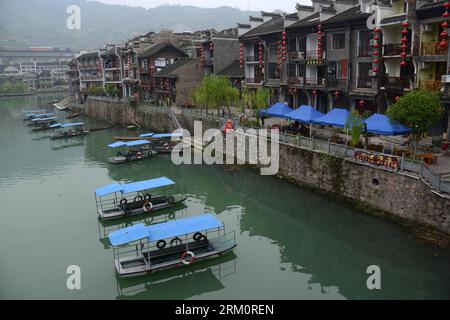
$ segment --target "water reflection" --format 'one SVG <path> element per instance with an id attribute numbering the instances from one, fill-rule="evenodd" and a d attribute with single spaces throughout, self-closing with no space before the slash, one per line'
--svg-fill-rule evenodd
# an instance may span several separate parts
<path id="1" fill-rule="evenodd" d="M 237 272 L 237 257 L 232 251 L 225 255 L 211 260 L 201 261 L 185 267 L 165 271 L 140 277 L 132 278 L 121 278 L 116 275 L 117 293 L 117 299 L 150 299 L 154 300 L 175 299 L 187 299 L 207 293 L 221 290 L 225 288 L 221 281 Z"/>

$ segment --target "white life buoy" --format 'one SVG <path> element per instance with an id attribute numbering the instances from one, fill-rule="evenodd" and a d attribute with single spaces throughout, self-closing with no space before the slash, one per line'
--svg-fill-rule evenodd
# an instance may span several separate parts
<path id="1" fill-rule="evenodd" d="M 165 150 L 169 150 L 170 149 L 170 145 L 168 143 L 164 144 L 164 146 Z"/>
<path id="2" fill-rule="evenodd" d="M 195 256 L 193 252 L 189 251 L 185 251 L 182 255 L 181 258 L 181 262 L 185 265 L 189 265 L 193 263 L 195 259 Z M 185 260 L 186 256 L 190 256 L 191 257 L 187 260 Z"/>
<path id="3" fill-rule="evenodd" d="M 146 212 L 148 212 L 152 210 L 153 208 L 153 204 L 151 202 L 147 201 L 146 201 L 143 206 L 143 210 Z"/>

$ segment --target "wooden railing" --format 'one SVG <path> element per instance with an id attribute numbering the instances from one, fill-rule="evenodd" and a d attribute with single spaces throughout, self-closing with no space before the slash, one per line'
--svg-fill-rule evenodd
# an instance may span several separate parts
<path id="1" fill-rule="evenodd" d="M 421 54 L 424 55 L 446 55 L 448 52 L 448 46 L 442 47 L 439 44 L 439 42 L 434 42 L 436 43 L 422 43 Z"/>
<path id="2" fill-rule="evenodd" d="M 389 89 L 398 89 L 400 90 L 405 89 L 409 89 L 411 85 L 411 77 L 388 77 L 386 80 L 386 88 Z"/>
<path id="3" fill-rule="evenodd" d="M 441 89 L 442 85 L 441 81 L 429 80 L 420 80 L 419 85 L 420 88 L 423 89 L 433 91 L 438 91 Z"/>
<path id="4" fill-rule="evenodd" d="M 372 88 L 372 78 L 370 77 L 368 78 L 358 78 L 357 81 L 357 87 L 360 88 Z"/>
<path id="5" fill-rule="evenodd" d="M 305 78 L 305 81 L 306 85 L 325 85 L 325 79 L 323 78 Z"/>

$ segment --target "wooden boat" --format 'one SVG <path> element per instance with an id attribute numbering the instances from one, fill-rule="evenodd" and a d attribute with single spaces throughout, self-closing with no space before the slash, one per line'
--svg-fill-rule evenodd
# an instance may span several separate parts
<path id="1" fill-rule="evenodd" d="M 115 219 L 154 212 L 165 208 L 172 207 L 185 201 L 186 197 L 182 193 L 178 192 L 175 182 L 165 177 L 126 184 L 113 184 L 95 190 L 95 196 L 98 214 L 100 219 Z"/>
<path id="2" fill-rule="evenodd" d="M 127 142 L 119 141 L 108 145 L 108 147 L 114 149 L 122 147 L 126 147 L 130 148 L 125 152 L 120 151 L 114 156 L 109 158 L 109 162 L 113 164 L 118 164 L 135 161 L 139 161 L 153 157 L 157 153 L 150 149 L 149 146 L 150 142 L 146 140 L 137 140 L 135 141 L 131 141 Z"/>
<path id="3" fill-rule="evenodd" d="M 173 268 L 178 268 L 190 265 L 195 262 L 214 258 L 229 252 L 237 245 L 234 231 L 226 233 L 224 224 L 214 216 L 210 214 L 201 215 L 167 222 L 148 226 L 142 224 L 138 224 L 110 233 L 109 239 L 113 248 L 113 258 L 116 271 L 119 276 L 126 277 L 138 276 Z"/>
<path id="4" fill-rule="evenodd" d="M 71 119 L 79 116 L 79 113 L 72 113 L 74 114 L 67 115 L 66 118 L 67 119 Z"/>
<path id="5" fill-rule="evenodd" d="M 90 131 L 83 128 L 84 124 L 85 123 L 69 123 L 67 124 L 59 124 L 58 128 L 60 129 L 56 134 L 50 137 L 50 139 L 54 140 L 61 139 L 66 139 L 81 136 L 87 135 Z M 77 129 L 73 129 L 63 130 L 67 128 L 72 128 L 74 127 Z"/>
<path id="6" fill-rule="evenodd" d="M 68 98 L 64 98 L 64 99 L 58 102 L 57 101 L 53 101 L 52 105 L 57 109 L 61 111 L 66 110 L 67 110 L 69 106 L 69 102 Z"/>
<path id="7" fill-rule="evenodd" d="M 171 153 L 173 148 L 182 141 L 182 133 L 163 133 L 159 134 L 149 133 L 139 135 L 141 138 L 148 139 L 153 142 L 152 149 L 160 153 Z"/>

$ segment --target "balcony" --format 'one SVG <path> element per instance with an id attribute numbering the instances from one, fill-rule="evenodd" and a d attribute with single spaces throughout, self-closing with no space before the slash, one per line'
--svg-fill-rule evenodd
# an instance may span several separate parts
<path id="1" fill-rule="evenodd" d="M 249 63 L 254 63 L 259 62 L 259 58 L 256 56 L 246 56 L 245 59 L 246 62 Z"/>
<path id="2" fill-rule="evenodd" d="M 246 78 L 246 83 L 253 84 L 257 84 L 261 83 L 264 79 L 264 77 L 262 76 L 256 76 L 258 77 L 250 78 Z"/>
<path id="3" fill-rule="evenodd" d="M 305 78 L 305 84 L 308 85 L 325 85 L 325 79 L 323 78 Z"/>
<path id="4" fill-rule="evenodd" d="M 371 89 L 372 87 L 372 77 L 364 78 L 361 77 L 357 79 L 357 88 Z"/>
<path id="5" fill-rule="evenodd" d="M 304 78 L 303 77 L 299 77 L 293 76 L 295 77 L 289 77 L 289 84 L 294 85 L 303 85 L 304 82 Z"/>
<path id="6" fill-rule="evenodd" d="M 302 52 L 290 52 L 289 56 L 291 61 L 293 61 L 304 60 L 306 56 L 306 54 L 303 50 Z"/>
<path id="7" fill-rule="evenodd" d="M 440 90 L 442 86 L 442 82 L 441 81 L 429 80 L 420 80 L 419 85 L 420 88 L 423 89 L 433 91 L 438 91 Z"/>
<path id="8" fill-rule="evenodd" d="M 322 55 L 323 56 L 319 57 L 319 51 L 317 50 L 308 50 L 310 51 L 306 51 L 306 59 L 324 59 L 325 57 L 325 51 L 322 51 Z"/>
<path id="9" fill-rule="evenodd" d="M 327 85 L 328 87 L 339 88 L 344 88 L 346 86 L 347 80 L 345 79 L 341 79 L 329 78 L 325 81 L 327 81 Z"/>
<path id="10" fill-rule="evenodd" d="M 401 48 L 402 44 L 401 43 L 395 44 L 385 44 L 384 47 L 384 56 L 401 56 L 399 55 L 403 52 Z M 406 51 L 407 54 L 410 55 L 410 48 L 409 45 Z"/>
<path id="11" fill-rule="evenodd" d="M 408 76 L 406 77 L 387 77 L 385 87 L 389 90 L 399 90 L 410 89 L 411 85 L 411 82 L 412 78 Z"/>
<path id="12" fill-rule="evenodd" d="M 121 80 L 122 79 L 118 76 L 114 77 L 106 77 L 105 81 L 108 82 L 120 82 Z"/>
<path id="13" fill-rule="evenodd" d="M 421 55 L 426 56 L 427 56 L 434 55 L 432 56 L 439 55 L 447 55 L 448 51 L 448 46 L 442 47 L 439 44 L 439 42 L 435 42 L 433 43 L 422 43 L 421 51 Z"/>

